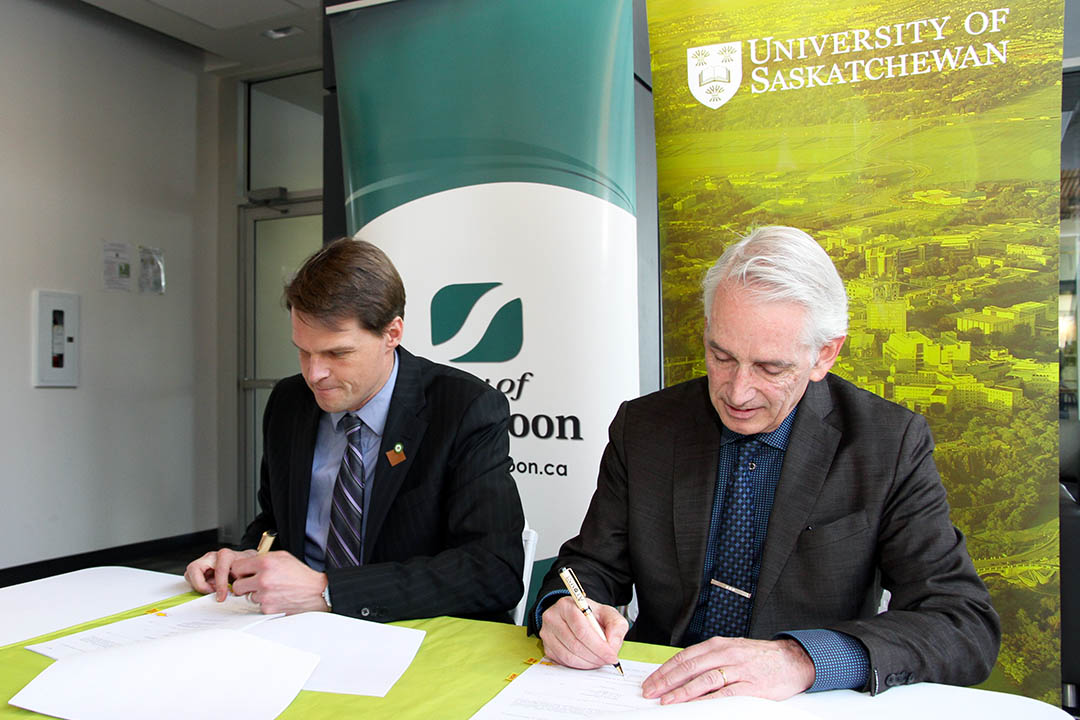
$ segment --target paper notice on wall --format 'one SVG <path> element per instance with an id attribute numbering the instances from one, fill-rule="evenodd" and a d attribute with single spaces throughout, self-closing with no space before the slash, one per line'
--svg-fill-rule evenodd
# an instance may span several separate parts
<path id="1" fill-rule="evenodd" d="M 149 247 L 139 246 L 139 259 L 140 263 L 139 286 L 140 293 L 157 294 L 161 295 L 165 293 L 165 274 L 164 253 L 161 249 Z"/>
<path id="2" fill-rule="evenodd" d="M 130 291 L 132 278 L 131 255 L 131 246 L 125 243 L 105 243 L 103 250 L 103 272 L 105 288 L 111 290 Z"/>

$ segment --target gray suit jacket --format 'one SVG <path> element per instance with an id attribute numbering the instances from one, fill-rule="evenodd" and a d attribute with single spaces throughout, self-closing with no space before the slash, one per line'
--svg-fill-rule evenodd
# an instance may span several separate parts
<path id="1" fill-rule="evenodd" d="M 821 382 L 811 383 L 799 405 L 769 521 L 748 636 L 767 639 L 786 630 L 828 628 L 859 638 L 868 651 L 871 669 L 865 688 L 874 693 L 893 685 L 924 681 L 971 685 L 988 677 L 1000 643 L 1000 623 L 966 550 L 962 534 L 951 524 L 945 493 L 932 458 L 933 440 L 924 418 L 830 374 Z M 691 620 L 700 592 L 720 447 L 721 423 L 709 399 L 705 377 L 622 404 L 611 426 L 596 490 L 579 535 L 565 543 L 539 594 L 563 587 L 556 572 L 563 565 L 573 566 L 591 598 L 614 606 L 629 602 L 632 584 L 637 586 L 639 615 L 627 639 L 679 646 Z M 876 614 L 882 586 L 893 593 L 888 613 Z"/>

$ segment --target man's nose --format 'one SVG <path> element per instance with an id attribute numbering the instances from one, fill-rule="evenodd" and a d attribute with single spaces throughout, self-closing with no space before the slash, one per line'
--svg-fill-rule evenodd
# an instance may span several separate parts
<path id="1" fill-rule="evenodd" d="M 753 373 L 751 368 L 739 364 L 734 371 L 730 383 L 729 402 L 734 405 L 740 405 L 753 399 L 754 393 Z"/>
<path id="2" fill-rule="evenodd" d="M 329 375 L 329 365 L 315 356 L 308 358 L 305 376 L 311 382 L 316 383 Z"/>

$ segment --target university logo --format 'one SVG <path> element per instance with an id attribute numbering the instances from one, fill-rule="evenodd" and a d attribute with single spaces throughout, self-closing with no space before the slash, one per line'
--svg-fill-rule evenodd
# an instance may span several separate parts
<path id="1" fill-rule="evenodd" d="M 688 85 L 693 96 L 706 107 L 716 109 L 730 100 L 740 86 L 742 78 L 742 65 L 741 42 L 732 42 L 687 48 L 687 65 Z"/>
<path id="2" fill-rule="evenodd" d="M 517 298 L 506 303 L 494 314 L 482 336 L 472 349 L 457 357 L 452 358 L 450 362 L 504 362 L 512 359 L 520 353 L 523 342 L 523 316 L 521 299 Z M 501 284 L 500 282 L 455 284 L 442 287 L 432 298 L 430 310 L 432 346 L 437 346 L 455 337 L 464 326 L 480 298 Z"/>

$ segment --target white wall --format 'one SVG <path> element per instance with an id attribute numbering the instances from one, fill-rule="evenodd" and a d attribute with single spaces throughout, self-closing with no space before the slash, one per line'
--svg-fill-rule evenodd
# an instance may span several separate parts
<path id="1" fill-rule="evenodd" d="M 217 415 L 219 390 L 217 298 L 223 286 L 217 271 L 219 227 L 217 81 L 202 77 L 200 59 L 185 47 L 77 3 L 60 0 L 5 0 L 0 36 L 0 178 L 2 224 L 0 271 L 0 399 L 0 568 L 217 527 L 218 481 Z M 31 293 L 34 287 L 74 292 L 81 296 L 80 386 L 76 389 L 37 389 L 30 387 Z M 167 291 L 164 297 L 104 290 L 101 248 L 106 241 L 160 247 L 165 253 Z"/>

